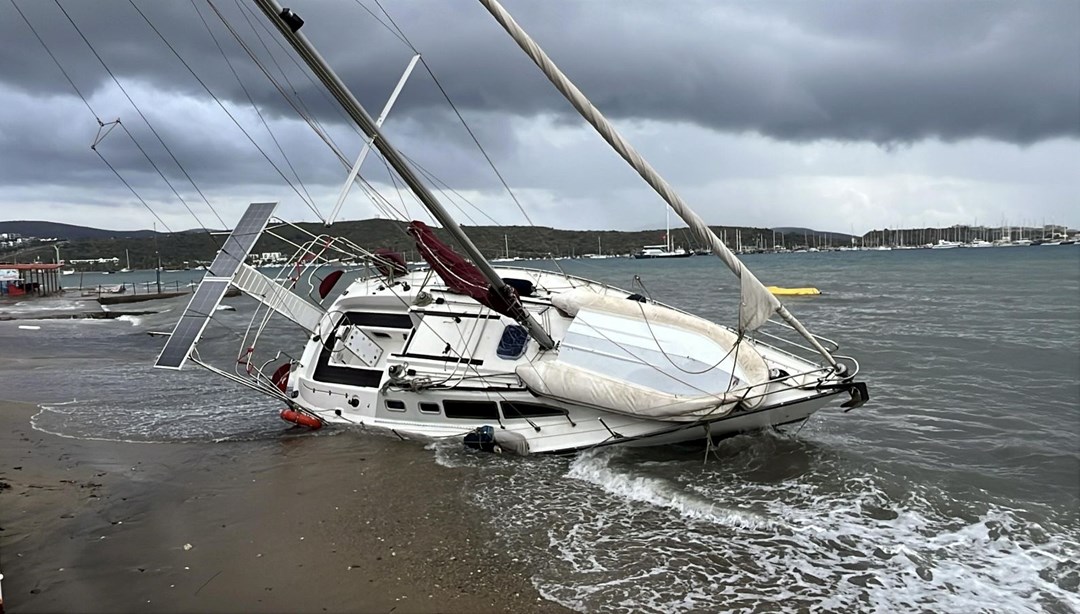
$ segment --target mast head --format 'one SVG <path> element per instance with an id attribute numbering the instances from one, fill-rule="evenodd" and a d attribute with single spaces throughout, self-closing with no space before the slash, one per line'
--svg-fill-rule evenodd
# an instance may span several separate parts
<path id="1" fill-rule="evenodd" d="M 290 29 L 294 33 L 298 31 L 304 24 L 304 20 L 301 18 L 289 8 L 283 8 L 279 16 L 282 20 Z"/>

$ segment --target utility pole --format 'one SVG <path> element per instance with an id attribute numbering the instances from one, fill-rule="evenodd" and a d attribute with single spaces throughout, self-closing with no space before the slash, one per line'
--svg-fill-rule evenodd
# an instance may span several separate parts
<path id="1" fill-rule="evenodd" d="M 156 279 L 157 293 L 161 295 L 161 266 L 160 255 L 158 247 L 158 237 L 156 229 L 156 221 L 153 226 L 155 250 L 155 256 L 157 264 L 156 269 Z"/>

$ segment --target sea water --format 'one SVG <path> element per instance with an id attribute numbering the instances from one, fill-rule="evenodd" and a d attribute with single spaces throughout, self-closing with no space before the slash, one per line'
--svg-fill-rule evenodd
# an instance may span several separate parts
<path id="1" fill-rule="evenodd" d="M 785 302 L 812 331 L 833 339 L 860 362 L 872 399 L 852 413 L 829 407 L 799 427 L 727 438 L 716 447 L 606 448 L 567 457 L 508 457 L 466 451 L 456 442 L 443 442 L 415 452 L 445 466 L 462 467 L 462 493 L 482 511 L 497 545 L 533 561 L 535 585 L 545 597 L 582 611 L 924 611 L 1080 612 L 1080 246 L 751 255 L 748 264 L 767 285 L 818 287 L 824 295 Z M 198 369 L 169 373 L 149 369 L 164 340 L 145 332 L 169 329 L 185 303 L 184 298 L 143 305 L 162 312 L 110 320 L 35 320 L 39 330 L 18 329 L 19 321 L 0 322 L 0 341 L 5 349 L 4 396 L 44 403 L 34 426 L 64 436 L 144 441 L 209 440 L 285 437 L 275 404 Z M 735 321 L 736 282 L 714 257 L 673 260 L 558 261 L 565 271 L 625 287 L 721 322 Z M 238 311 L 217 313 L 203 345 L 204 357 L 234 363 L 254 308 L 243 299 L 227 299 Z M 269 332 L 300 345 L 302 338 L 286 322 Z"/>

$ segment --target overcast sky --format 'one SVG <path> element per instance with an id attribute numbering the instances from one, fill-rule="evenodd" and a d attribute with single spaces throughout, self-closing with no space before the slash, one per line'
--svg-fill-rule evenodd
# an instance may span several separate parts
<path id="1" fill-rule="evenodd" d="M 1064 223 L 1080 227 L 1080 1 L 1034 2 L 956 1 L 703 2 L 506 0 L 506 6 L 572 79 L 710 224 L 801 226 L 842 232 L 927 225 Z M 0 219 L 39 219 L 116 229 L 150 228 L 159 219 L 172 230 L 234 224 L 247 201 L 280 200 L 279 215 L 292 220 L 317 219 L 297 194 L 308 194 L 323 217 L 332 209 L 347 170 L 295 109 L 311 114 L 350 159 L 357 155 L 364 141 L 248 2 L 213 0 L 231 25 L 292 99 L 287 101 L 244 51 L 204 0 L 134 3 L 161 34 L 160 38 L 128 1 L 7 0 L 0 9 Z M 663 228 L 666 207 L 553 89 L 479 3 L 466 0 L 380 0 L 395 22 L 422 55 L 535 224 L 572 229 Z M 464 223 L 528 223 L 421 65 L 407 85 L 384 128 L 399 149 L 438 179 L 454 214 Z M 373 0 L 296 0 L 288 4 L 307 21 L 302 29 L 373 115 L 377 115 L 413 52 L 367 11 L 387 20 Z M 392 183 L 380 159 L 371 155 L 361 172 L 403 217 L 429 218 Z M 363 219 L 382 214 L 360 188 L 351 191 L 342 218 Z M 100 142 L 93 152 L 98 120 L 123 122 Z M 87 99 L 85 104 L 50 56 L 50 51 Z M 158 166 L 186 202 L 181 201 L 153 167 Z M 15 6 L 46 42 L 43 48 Z"/>

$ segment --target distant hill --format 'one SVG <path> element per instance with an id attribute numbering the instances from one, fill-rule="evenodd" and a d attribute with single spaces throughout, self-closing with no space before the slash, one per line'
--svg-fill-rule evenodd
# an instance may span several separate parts
<path id="1" fill-rule="evenodd" d="M 70 240 L 95 239 L 135 238 L 147 238 L 155 236 L 152 230 L 133 230 L 121 231 L 100 229 L 47 221 L 20 221 L 0 221 L 0 233 L 17 233 L 26 237 L 55 238 Z"/>
<path id="2" fill-rule="evenodd" d="M 155 267 L 159 253 L 164 268 L 186 268 L 210 261 L 224 240 L 224 234 L 211 236 L 203 230 L 155 234 L 151 231 L 112 231 L 47 222 L 0 222 L 0 232 L 18 232 L 22 235 L 64 239 L 60 246 L 61 257 L 66 260 L 108 258 L 119 258 L 119 265 L 78 264 L 76 270 L 119 268 L 129 260 L 133 269 L 145 269 Z M 645 245 L 663 243 L 664 231 L 659 229 L 639 231 L 585 231 L 563 230 L 547 227 L 499 226 L 465 227 L 472 241 L 490 258 L 505 257 L 508 248 L 511 256 L 534 257 L 579 255 L 601 251 L 608 254 L 627 254 Z M 337 222 L 333 228 L 335 235 L 344 237 L 369 250 L 386 248 L 403 253 L 410 260 L 419 260 L 412 238 L 405 232 L 405 223 L 384 219 Z M 320 223 L 303 222 L 296 225 L 279 227 L 273 232 L 286 240 L 267 235 L 260 239 L 252 252 L 279 252 L 290 256 L 295 250 L 295 245 L 327 231 Z M 713 226 L 714 231 L 733 244 L 738 236 L 744 246 L 772 246 L 772 231 L 762 228 Z M 686 228 L 671 228 L 674 243 L 689 248 L 699 248 Z M 5 254 L 3 258 L 28 257 L 44 248 L 34 247 L 19 254 Z M 446 241 L 450 239 L 441 228 L 435 232 Z"/>
<path id="3" fill-rule="evenodd" d="M 815 230 L 810 228 L 798 227 L 776 227 L 771 230 L 784 235 L 794 235 L 798 237 L 807 236 L 828 235 L 836 240 L 838 244 L 842 241 L 848 241 L 853 235 L 838 232 Z"/>

